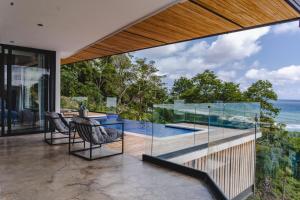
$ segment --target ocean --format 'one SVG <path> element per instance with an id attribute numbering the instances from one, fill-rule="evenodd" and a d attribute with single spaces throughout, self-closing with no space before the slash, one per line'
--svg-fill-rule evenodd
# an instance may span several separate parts
<path id="1" fill-rule="evenodd" d="M 299 131 L 300 133 L 300 100 L 279 100 L 275 102 L 274 101 L 275 106 L 281 109 L 280 113 L 277 119 L 277 122 L 283 123 L 287 125 L 286 128 L 289 131 Z"/>

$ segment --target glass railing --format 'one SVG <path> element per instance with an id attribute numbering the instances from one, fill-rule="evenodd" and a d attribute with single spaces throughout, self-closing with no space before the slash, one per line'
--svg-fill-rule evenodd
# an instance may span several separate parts
<path id="1" fill-rule="evenodd" d="M 65 114 L 65 115 L 69 115 L 73 116 L 74 115 L 78 115 L 81 105 L 85 105 L 84 106 L 88 111 L 89 115 L 94 116 L 92 115 L 97 115 L 97 113 L 101 114 L 100 113 L 109 115 L 113 115 L 117 113 L 118 113 L 117 106 L 117 98 L 115 97 L 103 97 L 97 101 L 93 99 L 89 99 L 88 97 L 70 97 L 62 96 L 61 99 L 61 112 Z"/>
<path id="2" fill-rule="evenodd" d="M 255 192 L 253 190 L 255 170 L 255 139 L 261 136 L 256 121 L 259 119 L 260 107 L 259 103 L 224 103 L 202 104 L 188 104 L 179 103 L 175 104 L 161 104 L 153 106 L 152 134 L 146 146 L 146 154 L 170 162 L 200 171 L 205 172 L 215 184 L 218 189 L 227 199 L 232 199 L 242 194 Z"/>
<path id="3" fill-rule="evenodd" d="M 259 104 L 253 103 L 220 103 L 218 104 L 212 104 L 209 109 L 209 128 L 208 139 L 207 168 L 206 172 L 228 199 L 232 199 L 243 194 L 249 194 L 254 192 L 253 190 L 255 171 L 255 143 L 256 137 L 260 137 L 256 123 L 260 110 Z"/>

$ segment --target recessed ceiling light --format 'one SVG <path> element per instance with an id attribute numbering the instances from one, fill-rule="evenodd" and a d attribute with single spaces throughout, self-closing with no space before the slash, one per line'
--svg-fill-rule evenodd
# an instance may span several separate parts
<path id="1" fill-rule="evenodd" d="M 13 6 L 14 4 L 14 2 L 10 2 L 10 5 Z"/>
<path id="2" fill-rule="evenodd" d="M 45 26 L 44 25 L 40 23 L 38 24 L 36 25 L 40 27 L 41 27 Z"/>

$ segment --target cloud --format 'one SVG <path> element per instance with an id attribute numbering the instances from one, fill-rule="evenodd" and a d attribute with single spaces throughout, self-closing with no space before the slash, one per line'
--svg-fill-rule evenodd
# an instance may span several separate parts
<path id="1" fill-rule="evenodd" d="M 293 65 L 284 67 L 274 70 L 269 70 L 264 68 L 258 69 L 251 69 L 246 72 L 245 77 L 252 80 L 261 80 L 259 79 L 265 80 L 269 80 L 275 85 L 281 85 L 287 83 L 294 83 L 299 81 L 300 83 L 300 65 Z"/>
<path id="2" fill-rule="evenodd" d="M 160 71 L 160 74 L 164 74 L 168 76 L 169 79 L 175 79 L 181 76 L 187 76 L 189 77 L 202 72 L 206 69 L 211 69 L 226 68 L 226 65 L 235 66 L 235 70 L 240 70 L 237 64 L 239 63 L 243 63 L 243 60 L 261 51 L 260 38 L 265 35 L 270 31 L 270 27 L 264 27 L 255 29 L 244 31 L 218 36 L 214 41 L 209 43 L 207 40 L 198 40 L 163 46 L 136 52 L 132 54 L 137 57 L 145 57 L 156 62 L 156 65 Z M 226 73 L 225 70 L 220 73 L 224 79 L 234 78 L 236 72 L 232 71 Z"/>
<path id="3" fill-rule="evenodd" d="M 276 34 L 281 34 L 290 33 L 288 34 L 299 32 L 300 30 L 299 25 L 299 21 L 295 21 L 295 22 L 286 23 L 274 26 L 273 29 L 273 33 Z"/>
<path id="4" fill-rule="evenodd" d="M 236 71 L 232 70 L 228 71 L 221 70 L 217 72 L 218 77 L 222 80 L 225 81 L 231 81 L 235 78 L 237 74 Z"/>
<path id="5" fill-rule="evenodd" d="M 261 50 L 261 46 L 259 42 L 259 39 L 270 31 L 270 27 L 264 27 L 262 28 L 252 29 L 250 30 L 239 32 L 224 35 L 218 37 L 216 41 L 215 41 L 206 49 L 203 57 L 206 63 L 218 65 L 222 65 L 231 62 L 235 61 L 242 60 L 255 54 Z"/>

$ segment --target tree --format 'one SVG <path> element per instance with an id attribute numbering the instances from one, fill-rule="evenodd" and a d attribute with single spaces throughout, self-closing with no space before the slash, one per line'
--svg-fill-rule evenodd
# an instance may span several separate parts
<path id="1" fill-rule="evenodd" d="M 222 85 L 221 91 L 221 95 L 220 100 L 224 102 L 239 102 L 244 100 L 243 95 L 240 89 L 239 84 L 236 84 L 232 82 L 224 82 Z"/>
<path id="2" fill-rule="evenodd" d="M 266 122 L 273 123 L 275 118 L 278 116 L 280 109 L 276 108 L 273 104 L 272 101 L 276 101 L 278 98 L 276 92 L 273 90 L 272 83 L 266 80 L 259 80 L 251 85 L 244 93 L 244 94 L 248 101 L 257 102 L 261 103 L 261 120 L 262 122 Z"/>
<path id="3" fill-rule="evenodd" d="M 208 70 L 207 70 L 202 73 L 198 74 L 194 77 L 192 79 L 193 86 L 186 90 L 182 92 L 181 97 L 182 98 L 191 103 L 204 103 L 212 102 L 220 100 L 221 94 L 221 87 L 222 83 L 212 71 Z"/>
<path id="4" fill-rule="evenodd" d="M 179 79 L 175 80 L 172 88 L 171 94 L 173 97 L 178 99 L 184 92 L 190 89 L 194 86 L 192 80 L 185 77 L 180 77 Z"/>
<path id="5" fill-rule="evenodd" d="M 110 88 L 105 95 L 108 96 L 117 96 L 118 98 L 118 105 L 121 106 L 122 102 L 125 97 L 127 93 L 126 93 L 128 89 L 135 80 L 136 78 L 136 68 L 134 64 L 132 64 L 131 60 L 131 56 L 127 54 L 120 54 L 122 55 L 112 56 L 108 59 L 104 59 L 102 62 L 102 66 L 106 66 L 106 69 L 110 69 L 109 70 L 105 75 L 107 81 L 106 82 L 106 87 L 104 88 Z"/>
<path id="6" fill-rule="evenodd" d="M 135 112 L 134 118 L 141 120 L 145 119 L 149 119 L 151 117 L 145 115 L 152 106 L 152 105 L 156 103 L 160 103 L 164 102 L 167 98 L 167 92 L 162 81 L 163 76 L 157 75 L 158 69 L 153 65 L 156 64 L 152 61 L 148 62 L 145 58 L 143 59 L 137 59 L 135 62 L 135 71 L 136 79 L 130 87 L 128 91 L 129 96 L 128 103 L 129 107 L 134 108 Z"/>
<path id="7" fill-rule="evenodd" d="M 243 95 L 239 87 L 239 85 L 232 82 L 223 82 L 215 75 L 213 71 L 206 70 L 202 73 L 198 74 L 191 79 L 186 78 L 182 77 L 174 81 L 174 83 L 171 94 L 173 95 L 173 98 L 180 98 L 184 99 L 188 102 L 199 103 L 206 103 L 219 101 L 226 102 L 238 102 L 244 100 Z"/>

